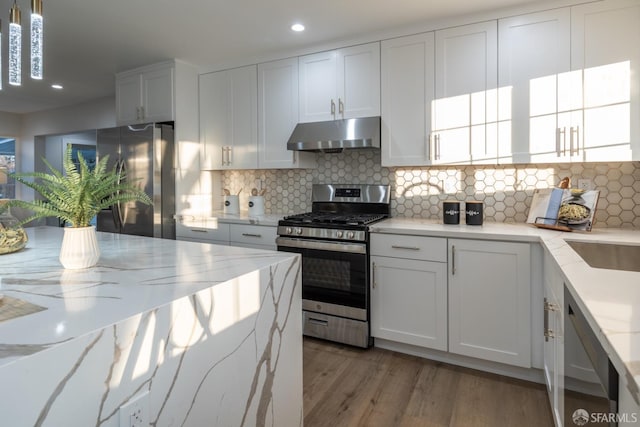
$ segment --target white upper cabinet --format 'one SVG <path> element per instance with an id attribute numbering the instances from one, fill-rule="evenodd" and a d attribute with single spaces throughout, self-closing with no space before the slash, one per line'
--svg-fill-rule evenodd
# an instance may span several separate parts
<path id="1" fill-rule="evenodd" d="M 273 62 L 258 64 L 258 167 L 263 169 L 280 168 L 310 168 L 316 166 L 315 154 L 287 150 L 287 142 L 294 128 L 298 122 L 299 101 L 298 92 L 298 58 L 292 58 Z"/>
<path id="2" fill-rule="evenodd" d="M 563 145 L 571 135 L 571 112 L 580 107 L 580 84 L 570 72 L 570 8 L 562 8 L 499 20 L 499 163 L 556 162 L 570 160 L 569 146 L 565 150 Z"/>
<path id="3" fill-rule="evenodd" d="M 497 157 L 497 21 L 490 21 L 435 31 L 435 97 L 432 108 L 432 133 L 431 140 L 434 163 L 449 164 L 496 163 Z"/>
<path id="4" fill-rule="evenodd" d="M 174 120 L 175 116 L 174 88 L 175 82 L 175 66 L 173 62 L 167 62 L 121 73 L 116 76 L 116 119 L 118 125 L 123 125 Z"/>
<path id="5" fill-rule="evenodd" d="M 583 94 L 584 130 L 580 131 L 582 138 L 576 143 L 579 159 L 586 161 L 619 161 L 640 159 L 640 111 L 640 13 L 640 2 L 632 0 L 613 0 L 572 7 L 571 21 L 572 35 L 571 64 L 572 70 L 582 76 Z"/>
<path id="6" fill-rule="evenodd" d="M 200 75 L 199 82 L 199 107 L 200 129 L 201 159 L 201 169 L 208 170 L 239 169 L 254 169 L 258 166 L 257 153 L 257 68 L 254 64 L 250 66 Z"/>
<path id="7" fill-rule="evenodd" d="M 312 122 L 361 117 L 376 116 L 380 115 L 380 45 L 378 42 L 299 57 L 299 98 L 300 103 L 299 122 Z"/>
<path id="8" fill-rule="evenodd" d="M 429 139 L 431 132 L 431 105 L 434 98 L 434 32 L 383 41 L 381 45 L 381 60 L 382 137 L 381 158 L 382 166 L 420 166 L 432 164 L 432 152 Z"/>

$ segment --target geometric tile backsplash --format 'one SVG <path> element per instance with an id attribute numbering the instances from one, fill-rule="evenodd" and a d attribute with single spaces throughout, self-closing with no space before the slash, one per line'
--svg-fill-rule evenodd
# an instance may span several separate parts
<path id="1" fill-rule="evenodd" d="M 367 183 L 392 185 L 391 208 L 393 217 L 416 217 L 442 219 L 442 202 L 449 199 L 463 201 L 479 200 L 484 202 L 485 221 L 506 222 L 525 222 L 534 189 L 556 187 L 562 178 L 569 177 L 574 188 L 579 178 L 591 179 L 593 188 L 601 191 L 593 227 L 640 228 L 640 162 L 470 166 L 400 167 L 389 168 L 381 167 L 379 150 L 346 150 L 342 153 L 317 155 L 318 165 L 317 169 L 250 170 L 222 171 L 222 188 L 228 188 L 235 194 L 243 187 L 245 196 L 255 186 L 256 179 L 261 179 L 265 194 L 265 213 L 299 213 L 311 210 L 311 184 L 318 183 L 362 184 Z"/>

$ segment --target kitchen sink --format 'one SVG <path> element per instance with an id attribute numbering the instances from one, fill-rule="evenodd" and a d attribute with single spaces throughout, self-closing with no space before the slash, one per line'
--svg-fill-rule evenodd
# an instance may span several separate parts
<path id="1" fill-rule="evenodd" d="M 640 272 L 640 246 L 619 244 L 598 243 L 571 241 L 566 240 L 570 247 L 577 252 L 583 260 L 592 267 L 597 268 L 630 271 Z"/>

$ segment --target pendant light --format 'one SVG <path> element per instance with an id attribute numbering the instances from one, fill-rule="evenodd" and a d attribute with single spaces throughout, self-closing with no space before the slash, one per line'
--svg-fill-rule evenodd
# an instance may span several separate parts
<path id="1" fill-rule="evenodd" d="M 43 72 L 42 68 L 43 62 L 43 27 L 42 4 L 42 0 L 31 0 L 31 78 L 41 80 L 43 77 Z"/>
<path id="2" fill-rule="evenodd" d="M 21 12 L 15 1 L 10 11 L 9 40 L 9 75 L 8 77 L 10 85 L 21 86 Z"/>

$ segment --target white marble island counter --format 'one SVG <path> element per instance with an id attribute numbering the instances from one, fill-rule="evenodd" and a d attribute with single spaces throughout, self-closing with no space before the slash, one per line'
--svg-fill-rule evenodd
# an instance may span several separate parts
<path id="1" fill-rule="evenodd" d="M 195 243 L 98 233 L 102 253 L 98 266 L 84 270 L 64 270 L 57 260 L 63 230 L 56 228 L 43 227 L 29 230 L 30 242 L 22 252 L 0 256 L 0 291 L 6 298 L 16 298 L 46 308 L 38 312 L 0 322 L 0 402 L 2 425 L 21 426 L 119 426 L 119 407 L 148 393 L 140 402 L 148 402 L 148 421 L 157 426 L 258 425 L 298 426 L 302 424 L 302 352 L 300 268 L 299 258 L 292 254 Z"/>

